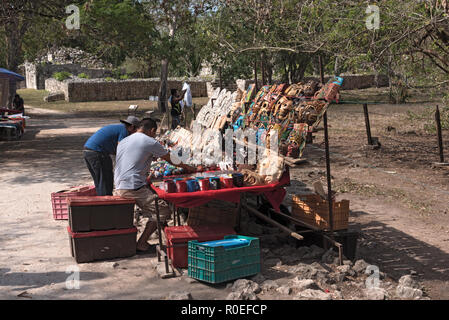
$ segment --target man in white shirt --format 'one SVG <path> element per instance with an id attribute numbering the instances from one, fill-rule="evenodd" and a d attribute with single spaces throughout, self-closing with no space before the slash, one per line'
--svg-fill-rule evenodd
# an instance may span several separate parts
<path id="1" fill-rule="evenodd" d="M 155 120 L 151 119 L 143 119 L 139 125 L 136 133 L 122 140 L 117 148 L 116 165 L 114 175 L 115 189 L 115 195 L 136 200 L 136 203 L 142 211 L 142 216 L 150 218 L 142 234 L 137 243 L 137 251 L 147 251 L 151 248 L 147 241 L 151 235 L 157 228 L 157 221 L 154 207 L 156 195 L 152 192 L 147 184 L 146 178 L 151 166 L 152 161 L 158 158 L 165 160 L 170 163 L 172 163 L 169 152 L 155 139 L 157 128 L 157 124 Z M 164 222 L 170 216 L 170 212 L 166 206 L 160 205 L 160 212 L 161 222 Z M 176 165 L 183 168 L 188 172 L 195 172 L 196 168 L 183 164 Z"/>

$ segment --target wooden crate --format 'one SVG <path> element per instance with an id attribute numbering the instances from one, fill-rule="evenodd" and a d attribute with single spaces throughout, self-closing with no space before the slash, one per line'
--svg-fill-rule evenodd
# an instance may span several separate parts
<path id="1" fill-rule="evenodd" d="M 212 201 L 200 207 L 190 208 L 187 220 L 187 226 L 217 225 L 228 226 L 234 228 L 237 223 L 237 218 L 238 210 L 236 206 L 222 201 Z"/>
<path id="2" fill-rule="evenodd" d="M 329 210 L 328 201 L 322 199 L 319 195 L 311 194 L 303 195 L 294 195 L 292 198 L 293 202 L 292 209 L 292 215 L 293 217 L 310 225 L 315 226 L 322 230 L 329 231 L 330 227 Z M 333 204 L 333 230 L 343 230 L 348 228 L 349 212 L 349 200 L 343 200 L 338 202 L 334 201 Z"/>

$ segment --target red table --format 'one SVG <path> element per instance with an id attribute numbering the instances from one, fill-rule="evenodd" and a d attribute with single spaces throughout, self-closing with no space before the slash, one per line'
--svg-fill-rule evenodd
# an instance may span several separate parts
<path id="1" fill-rule="evenodd" d="M 236 203 L 240 203 L 241 193 L 263 194 L 271 204 L 276 212 L 281 204 L 286 194 L 284 187 L 290 184 L 290 177 L 288 167 L 278 182 L 260 186 L 256 186 L 236 188 L 213 190 L 182 193 L 168 193 L 152 184 L 151 187 L 157 194 L 159 198 L 173 204 L 177 207 L 186 208 L 190 208 L 200 206 L 212 200 L 221 200 Z"/>
<path id="2" fill-rule="evenodd" d="M 275 211 L 279 211 L 279 207 L 283 200 L 286 194 L 284 187 L 290 184 L 290 176 L 288 166 L 279 181 L 274 183 L 260 186 L 245 187 L 214 190 L 203 191 L 183 193 L 167 193 L 163 190 L 151 184 L 151 188 L 156 192 L 157 196 L 155 200 L 155 205 L 157 220 L 157 224 L 159 236 L 159 246 L 157 246 L 158 261 L 161 262 L 161 255 L 163 255 L 165 262 L 166 276 L 170 276 L 169 269 L 168 259 L 166 250 L 163 246 L 161 233 L 162 229 L 160 225 L 160 216 L 159 212 L 158 199 L 161 199 L 173 204 L 173 212 L 175 216 L 176 207 L 190 208 L 202 205 L 213 200 L 221 200 L 236 203 L 240 203 L 241 199 L 246 193 L 259 194 L 263 194 L 271 204 Z M 176 224 L 176 219 L 174 215 L 174 220 Z M 179 216 L 178 218 L 178 225 L 179 223 Z"/>

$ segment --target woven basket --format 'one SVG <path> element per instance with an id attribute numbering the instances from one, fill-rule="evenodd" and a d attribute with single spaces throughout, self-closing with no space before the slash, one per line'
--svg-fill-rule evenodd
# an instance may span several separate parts
<path id="1" fill-rule="evenodd" d="M 231 206 L 225 202 L 219 201 L 212 201 L 205 205 L 189 209 L 189 212 L 187 220 L 187 225 L 190 226 L 213 225 L 217 225 L 228 226 L 234 228 L 237 223 L 237 209 L 235 206 Z"/>
<path id="2" fill-rule="evenodd" d="M 311 194 L 309 195 L 297 195 L 293 196 L 292 216 L 297 219 L 325 231 L 330 230 L 329 210 L 328 201 L 324 200 L 318 195 Z M 348 228 L 349 210 L 349 200 L 343 200 L 338 202 L 333 201 L 333 230 L 343 230 Z"/>

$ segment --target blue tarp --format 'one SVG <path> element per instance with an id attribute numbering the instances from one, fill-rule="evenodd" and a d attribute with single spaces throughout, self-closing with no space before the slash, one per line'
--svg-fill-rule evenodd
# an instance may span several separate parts
<path id="1" fill-rule="evenodd" d="M 10 79 L 11 80 L 20 81 L 24 81 L 25 79 L 24 77 L 18 74 L 13 72 L 6 69 L 0 68 L 0 76 L 1 78 L 5 78 L 5 77 Z"/>

